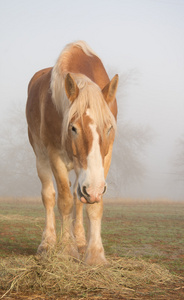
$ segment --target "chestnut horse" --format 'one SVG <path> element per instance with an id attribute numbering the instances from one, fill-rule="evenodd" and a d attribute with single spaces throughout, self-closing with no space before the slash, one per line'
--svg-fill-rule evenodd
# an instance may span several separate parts
<path id="1" fill-rule="evenodd" d="M 42 200 L 45 207 L 46 219 L 41 243 L 38 248 L 38 253 L 45 251 L 56 243 L 55 217 L 54 213 L 55 199 L 55 191 L 53 183 L 53 174 L 56 182 L 58 195 L 57 203 L 62 221 L 61 233 L 66 253 L 74 257 L 79 257 L 79 251 L 86 249 L 85 262 L 89 264 L 102 264 L 106 262 L 101 236 L 101 221 L 103 210 L 102 196 L 106 190 L 106 178 L 111 162 L 112 149 L 116 130 L 117 106 L 115 97 L 118 83 L 118 74 L 110 81 L 108 76 L 100 59 L 88 45 L 82 41 L 67 45 L 62 52 L 53 68 L 47 68 L 37 72 L 30 81 L 28 88 L 28 97 L 26 111 L 29 139 L 35 153 L 37 170 L 42 186 Z M 85 233 L 83 225 L 83 203 L 87 203 L 86 207 L 89 226 L 88 242 L 86 242 Z M 70 190 L 69 171 L 74 169 L 76 176 L 73 197 Z"/>

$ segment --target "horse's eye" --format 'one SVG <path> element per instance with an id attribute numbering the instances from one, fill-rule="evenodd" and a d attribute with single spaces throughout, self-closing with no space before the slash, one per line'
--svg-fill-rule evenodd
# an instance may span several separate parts
<path id="1" fill-rule="evenodd" d="M 77 132 L 77 128 L 74 126 L 71 127 L 72 132 L 76 134 Z"/>

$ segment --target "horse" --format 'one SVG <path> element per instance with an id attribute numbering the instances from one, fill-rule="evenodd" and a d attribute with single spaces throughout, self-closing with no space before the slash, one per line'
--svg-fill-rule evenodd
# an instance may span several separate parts
<path id="1" fill-rule="evenodd" d="M 55 205 L 55 191 L 53 179 L 55 179 L 57 190 L 57 204 L 61 219 L 61 238 L 66 254 L 78 259 L 81 252 L 83 252 L 85 263 L 90 265 L 107 264 L 101 237 L 101 222 L 103 211 L 103 202 L 102 197 L 107 188 L 106 178 L 111 162 L 112 151 L 117 125 L 117 110 L 116 93 L 119 79 L 117 74 L 110 80 L 100 59 L 94 51 L 82 40 L 68 45 L 64 48 L 54 66 L 38 71 L 31 79 L 28 86 L 28 95 L 26 107 L 26 115 L 28 126 L 28 137 L 35 154 L 37 171 L 42 187 L 41 191 L 42 199 L 45 209 L 45 227 L 42 235 L 42 239 L 37 251 L 41 254 L 54 247 L 56 243 L 56 234 L 54 209 Z M 86 239 L 83 223 L 83 204 L 86 204 L 87 217 L 89 224 L 88 240 Z M 73 188 L 73 196 L 70 188 L 69 173 L 73 168 L 76 179 Z"/>

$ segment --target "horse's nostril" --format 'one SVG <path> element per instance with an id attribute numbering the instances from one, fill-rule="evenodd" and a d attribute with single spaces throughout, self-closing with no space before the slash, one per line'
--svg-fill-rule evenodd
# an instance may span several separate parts
<path id="1" fill-rule="evenodd" d="M 103 195 L 105 193 L 107 189 L 107 185 L 104 186 Z"/>
<path id="2" fill-rule="evenodd" d="M 90 196 L 87 192 L 87 190 L 86 186 L 83 186 L 82 189 L 82 193 L 87 196 L 89 197 Z"/>

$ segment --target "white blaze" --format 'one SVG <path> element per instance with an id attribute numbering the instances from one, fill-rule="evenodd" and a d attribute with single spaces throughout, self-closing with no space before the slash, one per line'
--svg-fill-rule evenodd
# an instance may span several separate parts
<path id="1" fill-rule="evenodd" d="M 87 169 L 85 170 L 81 170 L 81 172 L 79 176 L 79 181 L 80 187 L 86 186 L 86 187 L 88 194 L 94 196 L 92 197 L 97 197 L 101 194 L 103 193 L 104 189 L 105 181 L 104 174 L 104 170 L 100 148 L 99 141 L 99 135 L 97 131 L 96 125 L 94 123 L 90 124 L 89 125 L 91 130 L 93 139 L 92 146 L 87 158 Z M 89 114 L 89 109 L 88 111 L 88 116 Z"/>

